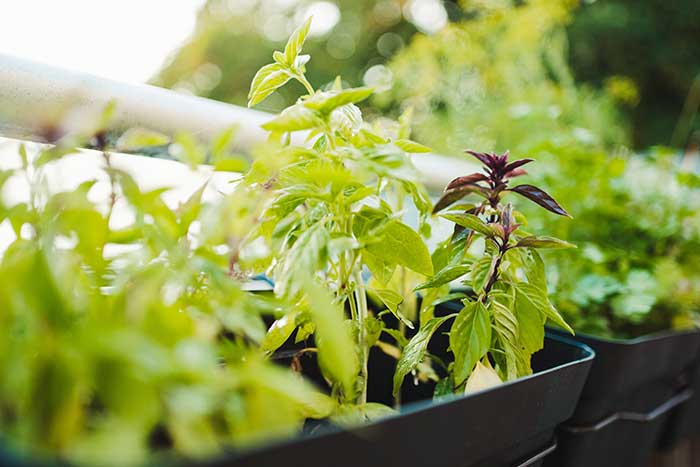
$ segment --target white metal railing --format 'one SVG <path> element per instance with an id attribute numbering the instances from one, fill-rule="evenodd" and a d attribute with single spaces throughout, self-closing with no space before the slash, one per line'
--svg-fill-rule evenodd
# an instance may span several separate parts
<path id="1" fill-rule="evenodd" d="M 6 55 L 0 54 L 0 134 L 12 137 L 31 138 L 39 127 L 67 121 L 96 118 L 108 102 L 115 101 L 117 108 L 114 123 L 118 128 L 144 127 L 171 135 L 178 132 L 190 132 L 207 141 L 234 124 L 239 128 L 234 144 L 240 150 L 246 151 L 254 144 L 264 140 L 266 133 L 259 125 L 271 117 L 266 113 L 148 85 L 128 84 L 37 63 Z M 433 190 L 438 190 L 454 177 L 473 170 L 476 166 L 466 161 L 435 154 L 422 154 L 414 156 L 414 162 L 423 175 L 425 183 Z"/>

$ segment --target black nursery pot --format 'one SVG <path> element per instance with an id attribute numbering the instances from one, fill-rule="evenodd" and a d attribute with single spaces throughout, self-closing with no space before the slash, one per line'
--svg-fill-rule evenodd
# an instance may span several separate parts
<path id="1" fill-rule="evenodd" d="M 700 347 L 700 333 L 691 331 L 661 333 L 630 340 L 614 340 L 579 334 L 574 339 L 591 347 L 597 354 L 574 415 L 558 431 L 559 448 L 544 464 L 551 467 L 626 467 L 645 466 L 655 447 L 662 442 L 674 411 L 684 410 L 693 393 L 689 382 Z M 551 330 L 562 335 L 563 331 Z"/>
<path id="2" fill-rule="evenodd" d="M 396 466 L 409 467 L 509 467 L 540 466 L 544 458 L 556 449 L 555 427 L 571 416 L 587 376 L 594 355 L 590 348 L 557 335 L 548 335 L 544 349 L 533 356 L 533 375 L 467 396 L 458 396 L 432 401 L 434 384 L 415 385 L 409 376 L 402 386 L 402 408 L 399 414 L 351 429 L 343 429 L 327 425 L 313 430 L 313 434 L 286 442 L 200 464 L 200 467 L 258 467 L 275 465 L 313 467 L 374 467 Z M 368 393 L 370 401 L 391 404 L 392 379 L 396 361 L 374 348 L 370 360 Z M 447 325 L 436 333 L 429 350 L 436 355 L 445 355 L 447 339 L 443 333 L 449 329 Z M 313 354 L 306 353 L 300 362 L 310 378 L 319 377 Z"/>

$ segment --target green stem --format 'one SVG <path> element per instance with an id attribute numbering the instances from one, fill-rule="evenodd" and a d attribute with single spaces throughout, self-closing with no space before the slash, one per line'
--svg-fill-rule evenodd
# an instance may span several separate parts
<path id="1" fill-rule="evenodd" d="M 412 293 L 412 291 L 407 291 L 406 282 L 406 273 L 405 268 L 401 267 L 399 271 L 400 277 L 400 288 L 402 295 L 404 299 L 405 304 L 407 300 L 408 294 Z M 394 407 L 398 410 L 401 405 L 401 391 L 398 391 L 395 397 L 394 402 Z M 406 326 L 403 320 L 399 320 L 399 334 L 406 336 Z M 408 319 L 412 319 L 410 315 Z"/>
<path id="2" fill-rule="evenodd" d="M 365 287 L 361 275 L 361 269 L 355 268 L 354 274 L 356 283 L 355 292 L 355 299 L 357 306 L 357 319 L 359 327 L 358 338 L 358 343 L 360 351 L 360 375 L 361 389 L 356 402 L 358 404 L 365 404 L 367 401 L 368 362 L 368 350 L 366 346 L 366 332 L 365 323 L 368 316 L 368 311 Z"/>
<path id="3" fill-rule="evenodd" d="M 309 83 L 305 77 L 305 76 L 300 74 L 300 75 L 295 76 L 298 81 L 304 86 L 309 94 L 309 95 L 313 95 L 315 92 L 313 88 L 310 83 Z"/>

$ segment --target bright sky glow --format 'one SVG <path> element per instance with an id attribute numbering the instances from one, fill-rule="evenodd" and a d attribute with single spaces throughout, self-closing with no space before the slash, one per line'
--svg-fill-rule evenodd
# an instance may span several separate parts
<path id="1" fill-rule="evenodd" d="M 170 53 L 186 40 L 193 31 L 198 9 L 204 4 L 204 0 L 2 0 L 0 11 L 0 52 L 77 71 L 81 71 L 108 78 L 132 83 L 145 82 L 158 71 Z"/>

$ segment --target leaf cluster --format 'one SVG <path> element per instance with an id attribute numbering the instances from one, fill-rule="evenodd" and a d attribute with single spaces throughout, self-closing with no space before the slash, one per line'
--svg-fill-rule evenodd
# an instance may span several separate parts
<path id="1" fill-rule="evenodd" d="M 259 348 L 266 335 L 265 316 L 284 314 L 289 304 L 243 291 L 240 281 L 249 267 L 239 251 L 265 202 L 242 187 L 215 201 L 204 201 L 205 185 L 176 207 L 165 203 L 162 189 L 144 190 L 129 171 L 120 168 L 118 156 L 91 151 L 79 157 L 96 157 L 104 165 L 97 178 L 85 181 L 72 190 L 52 191 L 44 180 L 74 149 L 64 141 L 51 148 L 20 147 L 20 166 L 0 172 L 0 189 L 25 183 L 27 198 L 0 200 L 0 222 L 9 225 L 15 236 L 0 258 L 0 427 L 4 439 L 22 451 L 61 458 L 77 464 L 139 465 L 175 455 L 190 457 L 212 456 L 226 446 L 243 446 L 265 439 L 297 433 L 306 418 L 328 416 L 334 403 L 299 376 L 266 360 Z"/>

